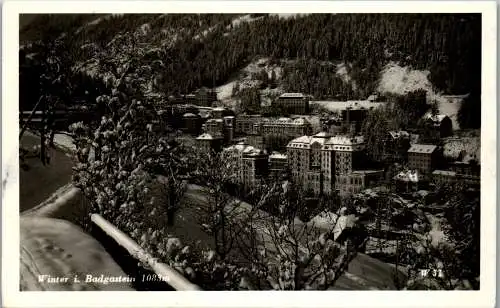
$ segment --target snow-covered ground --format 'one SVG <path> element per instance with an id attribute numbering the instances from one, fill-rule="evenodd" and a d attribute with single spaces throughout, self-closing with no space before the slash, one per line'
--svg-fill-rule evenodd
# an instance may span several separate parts
<path id="1" fill-rule="evenodd" d="M 76 150 L 76 147 L 71 136 L 64 134 L 55 134 L 54 139 L 54 143 L 58 146 L 62 148 L 63 150 L 74 151 Z"/>
<path id="2" fill-rule="evenodd" d="M 427 91 L 428 99 L 430 101 L 437 101 L 440 113 L 447 115 L 451 118 L 454 130 L 459 128 L 457 120 L 457 113 L 460 106 L 460 102 L 463 96 L 447 96 L 437 92 L 429 80 L 430 71 L 426 70 L 417 70 L 407 67 L 403 67 L 396 63 L 391 61 L 385 67 L 381 72 L 380 76 L 379 85 L 377 90 L 382 93 L 405 94 L 409 92 L 421 89 Z"/>
<path id="3" fill-rule="evenodd" d="M 441 220 L 433 215 L 426 212 L 426 216 L 430 224 L 431 228 L 431 229 L 428 233 L 431 239 L 431 245 L 435 247 L 436 247 L 441 243 L 446 243 L 447 241 L 446 235 L 444 233 L 441 227 Z"/>
<path id="4" fill-rule="evenodd" d="M 236 84 L 238 84 L 240 90 L 247 88 L 251 88 L 259 85 L 260 81 L 252 78 L 252 75 L 256 74 L 263 70 L 265 70 L 269 77 L 271 77 L 273 71 L 277 79 L 280 79 L 282 74 L 282 68 L 278 65 L 273 65 L 269 64 L 269 58 L 259 58 L 249 64 L 239 72 L 239 76 L 230 81 L 223 85 L 216 88 L 218 99 L 225 103 L 231 102 L 232 91 Z M 278 93 L 280 89 L 274 89 L 272 90 L 268 89 L 261 91 L 264 96 L 274 93 Z"/>
<path id="5" fill-rule="evenodd" d="M 250 14 L 249 14 L 236 18 L 233 20 L 232 21 L 232 26 L 235 27 L 236 27 L 245 22 L 250 22 L 263 18 L 262 16 L 260 17 L 252 18 Z M 228 25 L 227 29 L 231 28 Z"/>
<path id="6" fill-rule="evenodd" d="M 481 156 L 480 154 L 481 148 L 481 137 L 461 137 L 459 138 L 446 138 L 444 142 L 444 155 L 452 157 L 457 157 L 461 151 L 465 151 L 464 161 L 468 161 L 470 159 L 475 159 L 479 161 Z"/>
<path id="7" fill-rule="evenodd" d="M 338 65 L 337 63 L 337 68 L 336 73 L 343 81 L 347 83 L 351 83 L 353 90 L 356 90 L 357 88 L 356 84 L 352 79 L 350 75 L 348 74 L 347 67 L 346 63 L 339 63 Z"/>

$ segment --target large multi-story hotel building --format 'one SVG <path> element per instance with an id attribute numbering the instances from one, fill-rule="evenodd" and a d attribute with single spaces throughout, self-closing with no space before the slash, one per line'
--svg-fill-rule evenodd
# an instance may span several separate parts
<path id="1" fill-rule="evenodd" d="M 264 135 L 274 135 L 285 136 L 294 138 L 295 137 L 306 135 L 310 135 L 313 129 L 311 123 L 304 118 L 298 118 L 294 119 L 288 118 L 280 118 L 278 119 L 263 119 L 260 126 L 260 134 Z"/>
<path id="2" fill-rule="evenodd" d="M 284 93 L 276 100 L 271 104 L 291 114 L 307 114 L 309 111 L 309 98 L 305 95 L 301 93 Z"/>
<path id="3" fill-rule="evenodd" d="M 359 191 L 376 183 L 384 172 L 377 170 L 364 170 L 364 164 L 366 161 L 364 140 L 362 136 L 354 136 L 340 135 L 332 136 L 326 132 L 322 132 L 312 136 L 303 136 L 295 139 L 290 142 L 287 147 L 288 156 L 288 165 L 291 171 L 291 177 L 294 182 L 312 191 L 317 194 L 330 194 L 337 192 L 342 196 L 348 195 Z"/>
<path id="4" fill-rule="evenodd" d="M 249 135 L 256 134 L 259 132 L 256 132 L 254 126 L 255 124 L 259 124 L 262 120 L 262 116 L 260 115 L 239 115 L 236 118 L 235 134 L 242 134 Z"/>
<path id="5" fill-rule="evenodd" d="M 244 143 L 241 143 L 228 147 L 223 150 L 224 156 L 236 169 L 237 175 L 237 181 L 244 186 L 245 189 L 249 189 L 256 185 L 259 181 L 268 175 L 268 156 L 266 152 Z"/>

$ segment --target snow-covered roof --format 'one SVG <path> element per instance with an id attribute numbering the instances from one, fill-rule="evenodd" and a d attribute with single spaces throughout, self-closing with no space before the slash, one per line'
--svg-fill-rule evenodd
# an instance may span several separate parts
<path id="1" fill-rule="evenodd" d="M 354 227 L 356 223 L 357 219 L 354 215 L 338 215 L 334 213 L 325 211 L 312 218 L 308 223 L 308 224 L 321 229 L 329 230 L 333 230 L 334 240 L 335 240 L 341 235 L 344 230 Z"/>
<path id="2" fill-rule="evenodd" d="M 443 114 L 439 114 L 431 115 L 433 114 L 429 112 L 424 115 L 424 119 L 428 119 L 436 123 L 440 123 L 446 118 L 450 118 L 447 115 Z"/>
<path id="3" fill-rule="evenodd" d="M 270 159 L 287 159 L 287 156 L 284 154 L 278 153 L 274 153 L 270 155 L 269 158 Z"/>
<path id="4" fill-rule="evenodd" d="M 314 135 L 314 137 L 321 138 L 330 138 L 332 135 L 330 133 L 323 131 L 321 132 L 320 132 Z"/>
<path id="5" fill-rule="evenodd" d="M 408 182 L 418 182 L 420 177 L 418 170 L 408 170 L 406 171 L 402 171 L 395 176 L 394 179 L 397 180 Z"/>
<path id="6" fill-rule="evenodd" d="M 456 172 L 444 170 L 436 170 L 432 172 L 433 175 L 437 175 L 452 176 L 456 176 Z"/>
<path id="7" fill-rule="evenodd" d="M 210 134 L 206 133 L 205 133 L 201 135 L 196 138 L 198 140 L 211 140 L 220 139 L 219 137 L 215 137 Z"/>
<path id="8" fill-rule="evenodd" d="M 288 123 L 292 122 L 292 119 L 290 118 L 284 117 L 279 118 L 277 121 L 280 122 L 284 122 Z"/>
<path id="9" fill-rule="evenodd" d="M 364 137 L 362 136 L 354 136 L 354 137 L 343 135 L 337 135 L 328 139 L 327 144 L 340 145 L 356 145 L 363 144 L 364 142 Z"/>
<path id="10" fill-rule="evenodd" d="M 315 143 L 318 143 L 322 145 L 332 145 L 351 146 L 360 145 L 364 144 L 364 140 L 363 136 L 353 136 L 355 137 L 344 135 L 328 136 L 326 132 L 321 132 L 317 134 L 312 136 L 302 136 L 294 139 L 287 145 L 292 147 L 296 145 L 304 145 L 304 144 L 309 146 Z"/>
<path id="11" fill-rule="evenodd" d="M 332 111 L 339 111 L 346 110 L 349 108 L 352 110 L 366 109 L 377 108 L 385 104 L 386 103 L 380 102 L 372 102 L 367 100 L 365 101 L 312 101 L 309 103 L 319 105 Z"/>
<path id="12" fill-rule="evenodd" d="M 284 94 L 280 95 L 280 98 L 305 98 L 305 95 L 302 93 L 282 93 Z"/>
<path id="13" fill-rule="evenodd" d="M 292 123 L 300 125 L 311 124 L 304 118 L 298 118 L 292 121 L 294 122 Z"/>
<path id="14" fill-rule="evenodd" d="M 205 122 L 208 123 L 221 123 L 224 121 L 221 119 L 209 119 Z"/>
<path id="15" fill-rule="evenodd" d="M 367 175 L 371 174 L 375 174 L 379 173 L 382 174 L 383 172 L 383 170 L 356 170 L 352 172 L 352 174 Z"/>
<path id="16" fill-rule="evenodd" d="M 238 143 L 238 144 L 230 146 L 224 149 L 224 151 L 229 152 L 233 151 L 240 152 L 243 154 L 248 155 L 259 155 L 264 154 L 266 153 L 262 150 L 244 143 Z"/>
<path id="17" fill-rule="evenodd" d="M 408 153 L 423 153 L 430 154 L 434 152 L 437 148 L 437 146 L 435 145 L 417 144 L 413 144 L 408 151 Z"/>
<path id="18" fill-rule="evenodd" d="M 392 138 L 396 139 L 403 138 L 409 138 L 410 136 L 410 134 L 408 132 L 404 131 L 389 131 L 389 135 L 390 134 Z"/>

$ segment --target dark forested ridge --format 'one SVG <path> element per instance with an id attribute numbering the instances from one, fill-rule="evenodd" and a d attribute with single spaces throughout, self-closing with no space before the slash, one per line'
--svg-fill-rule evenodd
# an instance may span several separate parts
<path id="1" fill-rule="evenodd" d="M 65 36 L 72 48 L 74 61 L 83 61 L 96 56 L 95 52 L 90 53 L 81 46 L 92 43 L 102 53 L 106 53 L 107 44 L 119 35 L 132 35 L 147 24 L 147 34 L 135 38 L 135 44 L 140 44 L 141 48 L 156 48 L 155 57 L 145 56 L 144 61 L 162 60 L 165 65 L 158 73 L 157 90 L 166 94 L 191 91 L 202 86 L 212 87 L 226 83 L 233 74 L 257 57 L 263 56 L 278 60 L 289 59 L 297 60 L 294 65 L 286 65 L 283 79 L 286 89 L 308 92 L 319 98 L 338 96 L 346 98 L 364 98 L 375 90 L 381 69 L 390 61 L 417 69 L 426 69 L 430 71 L 429 79 L 438 90 L 446 94 L 480 93 L 481 75 L 481 14 L 317 14 L 303 15 L 285 19 L 278 16 L 259 14 L 248 15 L 252 22 L 231 23 L 241 14 L 155 14 L 99 15 L 83 14 L 79 15 L 45 15 L 34 18 L 21 29 L 20 36 L 22 42 L 39 39 L 58 36 L 62 33 L 74 33 Z M 334 75 L 334 70 L 323 62 L 347 62 L 346 68 L 356 86 L 355 88 Z"/>

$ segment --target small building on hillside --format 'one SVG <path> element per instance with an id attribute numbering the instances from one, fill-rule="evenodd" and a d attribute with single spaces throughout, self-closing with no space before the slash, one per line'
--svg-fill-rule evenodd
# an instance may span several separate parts
<path id="1" fill-rule="evenodd" d="M 432 128 L 433 128 L 440 138 L 444 138 L 452 135 L 453 133 L 453 129 L 452 120 L 446 115 L 442 114 L 438 114 L 432 115 L 431 113 L 427 113 L 424 117 L 424 120 L 428 121 L 428 122 Z"/>

